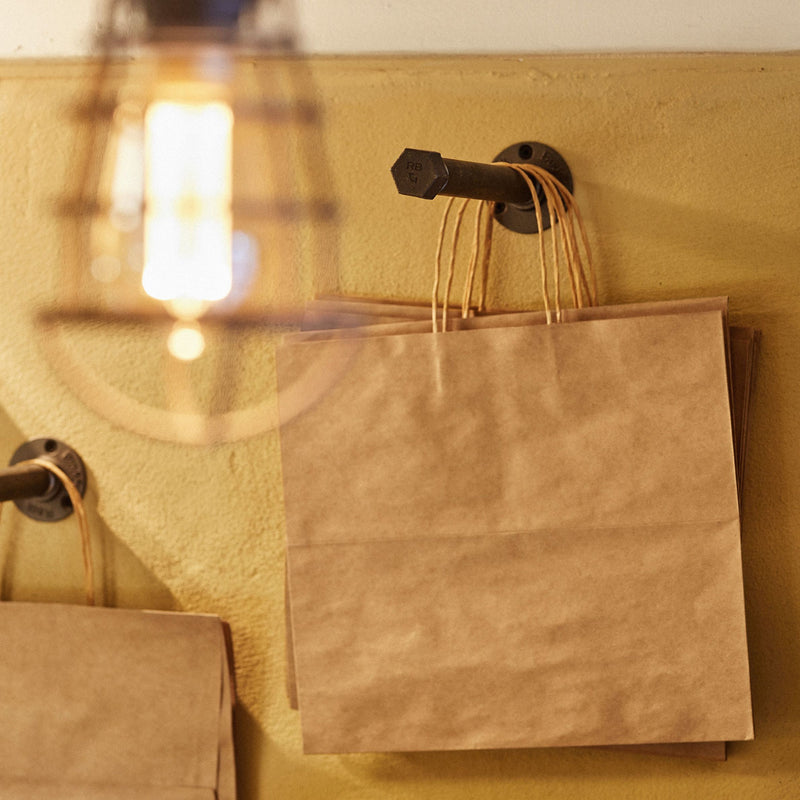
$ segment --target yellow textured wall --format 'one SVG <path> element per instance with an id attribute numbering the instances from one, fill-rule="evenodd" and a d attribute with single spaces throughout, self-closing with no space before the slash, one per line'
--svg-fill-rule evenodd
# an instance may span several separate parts
<path id="1" fill-rule="evenodd" d="M 797 208 L 800 194 L 800 55 L 643 56 L 320 60 L 313 65 L 326 110 L 328 153 L 341 210 L 340 291 L 422 299 L 428 296 L 430 265 L 442 199 L 430 203 L 397 196 L 388 169 L 404 146 L 433 149 L 453 158 L 489 160 L 508 144 L 529 138 L 551 143 L 566 157 L 575 175 L 576 191 L 595 249 L 603 302 L 730 294 L 733 322 L 759 326 L 764 333 L 745 490 L 744 557 L 756 740 L 731 746 L 728 763 L 716 764 L 588 750 L 308 757 L 301 754 L 299 719 L 284 697 L 283 526 L 278 440 L 273 432 L 239 444 L 200 449 L 157 442 L 117 429 L 85 408 L 42 357 L 33 321 L 35 307 L 54 298 L 63 238 L 48 205 L 65 184 L 76 132 L 64 115 L 69 102 L 88 89 L 87 69 L 81 64 L 0 64 L 0 462 L 25 438 L 44 435 L 65 439 L 83 455 L 90 471 L 89 505 L 107 602 L 122 606 L 172 608 L 218 613 L 233 625 L 241 703 L 236 721 L 241 798 L 355 798 L 529 800 L 533 798 L 790 798 L 800 796 L 800 646 L 798 642 L 800 494 L 800 227 Z M 23 520 L 8 507 L 0 529 L 3 598 L 80 601 L 80 563 L 73 520 L 47 527 Z M 535 306 L 532 239 L 498 234 L 492 299 L 498 306 Z"/>

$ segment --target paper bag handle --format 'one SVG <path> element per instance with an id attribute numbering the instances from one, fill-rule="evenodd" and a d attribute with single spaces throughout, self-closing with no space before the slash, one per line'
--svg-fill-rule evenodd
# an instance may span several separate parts
<path id="1" fill-rule="evenodd" d="M 555 322 L 561 322 L 561 299 L 560 295 L 561 273 L 560 251 L 565 257 L 574 308 L 597 304 L 596 282 L 588 240 L 578 206 L 569 190 L 547 170 L 532 164 L 501 163 L 518 172 L 529 187 L 539 229 L 542 230 L 542 209 L 534 179 L 540 184 L 555 223 L 551 227 L 555 297 Z M 462 318 L 469 315 L 475 275 L 480 265 L 480 293 L 477 310 L 484 310 L 488 265 L 492 241 L 493 203 L 481 200 L 476 217 L 470 260 L 465 281 L 462 302 Z M 447 318 L 457 250 L 463 217 L 470 199 L 465 199 L 458 208 L 453 228 L 442 313 L 442 330 L 447 330 Z M 438 298 L 440 282 L 442 254 L 446 228 L 455 198 L 450 197 L 441 221 L 435 258 L 435 272 L 432 299 L 432 314 L 433 330 L 438 331 Z M 553 319 L 548 284 L 548 272 L 544 238 L 541 234 L 539 240 L 540 275 L 543 299 L 548 325 Z M 580 247 L 575 229 L 576 222 L 580 238 Z"/>
<path id="2" fill-rule="evenodd" d="M 39 457 L 18 463 L 35 465 L 44 468 L 56 477 L 63 485 L 66 490 L 73 507 L 80 532 L 84 573 L 84 584 L 86 603 L 91 606 L 95 605 L 94 576 L 90 531 L 81 493 L 66 473 L 49 459 Z"/>
<path id="3" fill-rule="evenodd" d="M 517 171 L 529 187 L 537 215 L 537 222 L 541 226 L 541 207 L 533 178 L 539 182 L 545 194 L 549 208 L 554 208 L 562 247 L 565 254 L 574 307 L 578 308 L 595 305 L 597 301 L 597 289 L 590 248 L 580 212 L 574 197 L 566 186 L 548 170 L 533 164 L 506 163 L 505 165 Z M 556 289 L 556 304 L 560 316 L 559 280 L 560 270 L 555 226 L 551 226 Z M 539 239 L 543 286 L 546 279 L 543 235 Z M 582 257 L 575 230 L 577 222 L 586 259 L 586 266 Z M 545 303 L 549 299 L 545 292 Z"/>

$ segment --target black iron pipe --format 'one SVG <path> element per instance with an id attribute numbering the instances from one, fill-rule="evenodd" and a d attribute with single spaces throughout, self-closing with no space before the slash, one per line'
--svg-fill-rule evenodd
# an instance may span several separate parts
<path id="1" fill-rule="evenodd" d="M 531 204 L 531 191 L 523 177 L 517 171 L 503 166 L 443 158 L 448 174 L 447 182 L 440 195 L 477 199 L 521 205 Z"/>
<path id="2" fill-rule="evenodd" d="M 440 195 L 486 200 L 517 205 L 527 205 L 531 203 L 531 193 L 527 182 L 517 171 L 506 166 L 444 158 L 438 152 L 406 149 L 391 168 L 399 194 L 429 199 Z"/>
<path id="3" fill-rule="evenodd" d="M 545 170 L 571 193 L 573 189 L 572 173 L 563 157 L 550 146 L 534 140 L 512 144 L 499 153 L 492 163 L 480 163 L 444 158 L 437 152 L 406 148 L 390 169 L 399 194 L 432 200 L 438 194 L 494 202 L 493 214 L 496 221 L 510 230 L 530 235 L 549 228 L 551 224 L 546 192 L 539 181 L 532 179 L 539 209 L 531 196 L 531 186 L 518 170 L 505 165 L 530 165 Z"/>
<path id="4" fill-rule="evenodd" d="M 49 470 L 35 464 L 22 463 L 0 470 L 0 502 L 11 500 L 42 497 L 50 493 L 56 479 Z"/>

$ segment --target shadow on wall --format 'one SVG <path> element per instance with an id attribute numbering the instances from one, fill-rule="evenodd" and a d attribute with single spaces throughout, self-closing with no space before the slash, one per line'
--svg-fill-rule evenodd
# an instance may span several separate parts
<path id="1" fill-rule="evenodd" d="M 258 787 L 262 785 L 263 755 L 266 749 L 266 737 L 255 716 L 240 702 L 234 709 L 234 726 L 237 773 L 237 789 L 240 797 L 255 800 L 258 796 Z"/>

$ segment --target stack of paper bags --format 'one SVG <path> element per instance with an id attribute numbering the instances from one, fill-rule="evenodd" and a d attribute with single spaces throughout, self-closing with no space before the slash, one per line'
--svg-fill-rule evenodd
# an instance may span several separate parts
<path id="1" fill-rule="evenodd" d="M 434 334 L 406 322 L 289 337 L 279 354 L 292 649 L 306 752 L 335 752 L 594 745 L 668 745 L 674 750 L 719 757 L 722 741 L 752 738 L 739 533 L 737 471 L 729 383 L 729 342 L 724 299 L 572 310 L 559 325 L 544 325 L 543 314 L 499 315 L 459 321 L 458 330 Z"/>
<path id="2" fill-rule="evenodd" d="M 8 602 L 0 604 L 0 637 L 4 645 L 0 663 L 0 797 L 9 800 L 236 800 L 232 725 L 233 684 L 226 625 L 215 616 Z"/>

